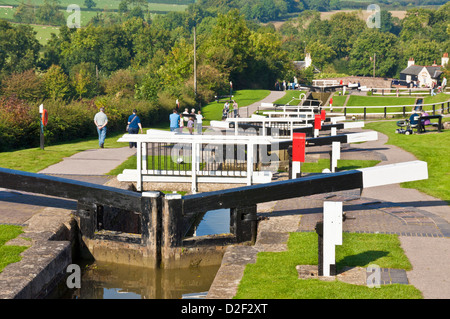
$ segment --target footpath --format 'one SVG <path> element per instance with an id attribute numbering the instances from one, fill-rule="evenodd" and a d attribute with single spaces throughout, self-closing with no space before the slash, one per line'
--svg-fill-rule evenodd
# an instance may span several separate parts
<path id="1" fill-rule="evenodd" d="M 253 246 L 230 246 L 227 250 L 221 266 L 206 298 L 231 298 L 235 295 L 246 265 L 256 261 L 257 253 L 261 251 L 282 251 L 286 249 L 286 243 L 290 232 L 303 231 L 313 231 L 316 223 L 321 217 L 323 200 L 342 200 L 348 218 L 344 224 L 344 231 L 361 232 L 398 233 L 403 248 L 412 265 L 412 270 L 406 273 L 408 282 L 420 290 L 426 299 L 450 298 L 450 280 L 447 275 L 450 263 L 450 206 L 445 202 L 422 193 L 417 190 L 402 188 L 398 184 L 364 189 L 362 193 L 356 192 L 342 192 L 334 194 L 325 194 L 262 204 L 258 206 L 258 215 L 264 218 L 259 222 L 257 243 Z M 104 175 L 137 151 L 128 147 L 109 149 L 107 148 L 90 150 L 79 153 L 41 171 L 40 173 L 103 184 L 111 178 Z M 76 208 L 76 202 L 68 200 L 0 189 L 0 224 L 14 224 L 28 226 L 36 215 L 45 214 L 48 209 L 70 210 Z M 377 141 L 342 146 L 341 159 L 376 159 L 381 161 L 378 165 L 415 160 L 413 155 L 397 147 L 386 144 L 387 136 L 380 134 Z M 327 158 L 329 150 L 325 148 L 308 149 L 308 153 Z M 263 102 L 272 102 L 281 97 L 282 92 L 274 92 Z M 4 274 L 0 274 L 0 285 L 8 281 Z M 248 107 L 251 113 L 262 101 Z M 247 112 L 242 107 L 239 112 Z"/>
<path id="2" fill-rule="evenodd" d="M 322 218 L 323 200 L 343 201 L 343 209 L 347 217 L 343 225 L 343 231 L 350 232 L 398 234 L 402 247 L 412 266 L 412 270 L 406 273 L 406 278 L 390 278 L 390 283 L 410 283 L 421 291 L 425 299 L 450 299 L 450 280 L 446 274 L 450 265 L 450 207 L 446 202 L 424 194 L 414 189 L 403 188 L 397 184 L 364 189 L 360 195 L 360 190 L 323 194 L 262 204 L 258 206 L 258 215 L 264 217 L 259 223 L 256 245 L 248 247 L 236 246 L 227 249 L 222 264 L 208 293 L 208 298 L 232 298 L 236 293 L 246 265 L 255 262 L 258 252 L 277 252 L 287 250 L 286 243 L 291 232 L 306 231 L 314 231 L 316 223 Z M 416 160 L 413 155 L 395 146 L 386 144 L 388 137 L 379 133 L 377 141 L 342 146 L 341 159 L 370 159 L 381 160 L 380 165 Z M 320 157 L 329 158 L 329 149 L 325 147 L 308 148 L 308 154 L 314 154 Z"/>

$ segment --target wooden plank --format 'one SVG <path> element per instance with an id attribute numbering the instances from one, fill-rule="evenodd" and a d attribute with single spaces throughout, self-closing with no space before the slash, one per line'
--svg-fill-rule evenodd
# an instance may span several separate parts
<path id="1" fill-rule="evenodd" d="M 4 188 L 8 189 L 71 199 L 81 202 L 109 206 L 137 212 L 141 211 L 141 194 L 126 190 L 90 183 L 57 177 L 2 168 L 0 168 L 0 186 Z"/>
<path id="2" fill-rule="evenodd" d="M 386 165 L 341 172 L 309 176 L 301 178 L 263 184 L 205 193 L 183 196 L 183 206 L 186 212 L 206 211 L 216 209 L 242 207 L 254 205 L 260 203 L 332 192 L 385 185 L 410 181 L 428 179 L 427 163 L 422 161 L 412 161 L 408 162 Z"/>
<path id="3" fill-rule="evenodd" d="M 428 177 L 427 163 L 422 161 L 412 161 L 410 162 L 398 163 L 367 168 L 357 170 L 363 172 L 363 186 L 364 188 L 380 186 L 405 182 L 427 179 Z"/>
<path id="4" fill-rule="evenodd" d="M 183 206 L 186 212 L 206 211 L 215 209 L 226 208 L 230 208 L 253 205 L 271 201 L 312 195 L 322 193 L 361 188 L 363 184 L 362 177 L 362 172 L 354 170 L 339 173 L 310 176 L 302 178 L 243 187 L 219 191 L 189 195 L 183 197 Z"/>

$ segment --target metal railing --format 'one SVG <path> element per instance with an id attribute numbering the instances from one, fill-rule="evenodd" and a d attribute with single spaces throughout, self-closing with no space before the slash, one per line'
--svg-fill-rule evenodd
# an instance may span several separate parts
<path id="1" fill-rule="evenodd" d="M 435 115 L 439 112 L 441 114 L 450 113 L 450 100 L 444 102 L 425 104 L 401 105 L 379 106 L 331 106 L 323 106 L 322 108 L 326 110 L 328 114 L 348 116 L 361 116 L 365 119 L 370 116 L 373 117 L 380 117 L 386 118 L 389 116 L 398 116 L 400 115 L 404 117 L 410 114 L 414 113 L 414 109 L 418 107 L 426 111 Z M 352 110 L 359 110 L 359 112 L 352 112 Z M 373 112 L 370 110 L 380 110 L 377 112 Z M 389 111 L 393 109 L 396 111 Z"/>

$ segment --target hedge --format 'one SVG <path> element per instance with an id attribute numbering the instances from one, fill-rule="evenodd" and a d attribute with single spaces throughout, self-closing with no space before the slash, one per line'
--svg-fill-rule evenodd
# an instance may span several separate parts
<path id="1" fill-rule="evenodd" d="M 103 106 L 108 117 L 108 132 L 125 132 L 127 120 L 133 109 L 137 109 L 144 128 L 167 120 L 170 110 L 149 101 L 137 100 L 130 97 L 117 98 L 117 97 L 102 96 L 95 99 L 74 101 L 67 104 L 61 101 L 47 100 L 43 102 L 45 108 L 48 112 L 48 124 L 44 130 L 46 145 L 56 144 L 82 138 L 96 137 L 97 133 L 93 120 L 96 113 Z M 38 147 L 40 134 L 39 103 L 31 103 L 12 97 L 0 97 L 0 152 L 23 148 Z"/>

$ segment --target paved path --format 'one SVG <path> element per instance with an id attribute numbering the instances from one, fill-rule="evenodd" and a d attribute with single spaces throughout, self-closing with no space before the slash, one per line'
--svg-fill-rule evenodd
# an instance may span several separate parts
<path id="1" fill-rule="evenodd" d="M 447 275 L 450 264 L 450 207 L 444 202 L 413 189 L 402 188 L 396 184 L 386 186 L 364 189 L 362 193 L 352 191 L 318 195 L 268 203 L 258 206 L 259 217 L 269 217 L 259 222 L 257 243 L 251 247 L 241 247 L 237 246 L 227 249 L 222 265 L 208 294 L 208 298 L 232 298 L 236 293 L 238 285 L 246 265 L 255 262 L 257 253 L 263 251 L 285 251 L 289 232 L 304 231 L 313 231 L 317 222 L 321 217 L 324 200 L 335 200 L 342 201 L 348 218 L 344 224 L 344 231 L 378 233 L 398 233 L 403 248 L 412 265 L 413 269 L 407 272 L 409 282 L 422 292 L 424 299 L 450 299 L 450 280 Z M 380 134 L 378 141 L 355 144 L 343 151 L 341 157 L 368 159 L 371 153 L 372 159 L 383 160 L 379 165 L 415 160 L 414 156 L 397 147 L 385 144 L 387 140 L 386 135 Z M 308 153 L 328 154 L 328 150 L 319 149 L 308 149 Z"/>
<path id="2" fill-rule="evenodd" d="M 284 96 L 287 93 L 284 91 L 271 91 L 269 95 L 267 97 L 260 101 L 254 103 L 248 106 L 239 108 L 239 116 L 242 117 L 248 117 L 252 114 L 257 111 L 259 106 L 263 103 L 273 103 Z"/>
<path id="3" fill-rule="evenodd" d="M 127 147 L 120 148 L 104 148 L 92 149 L 81 152 L 67 158 L 65 158 L 59 163 L 51 166 L 39 172 L 43 174 L 60 175 L 58 174 L 81 175 L 102 175 L 106 174 L 124 162 L 128 158 L 136 153 L 136 149 Z"/>

